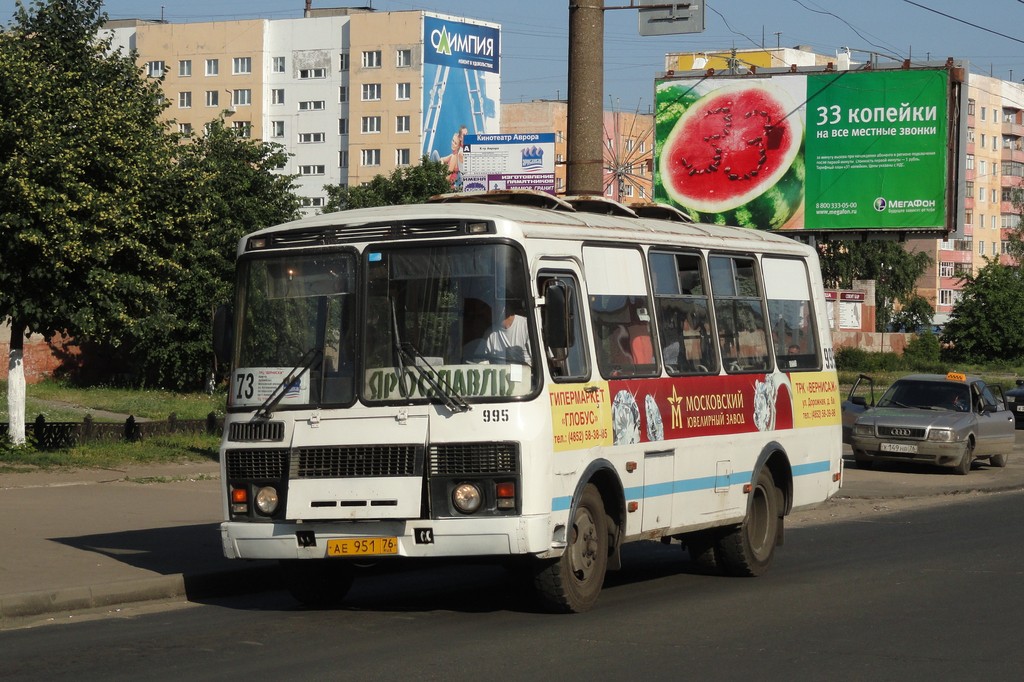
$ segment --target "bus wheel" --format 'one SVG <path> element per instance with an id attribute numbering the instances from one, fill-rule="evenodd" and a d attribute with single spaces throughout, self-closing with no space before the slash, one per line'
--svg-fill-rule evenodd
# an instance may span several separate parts
<path id="1" fill-rule="evenodd" d="M 759 474 L 754 486 L 748 514 L 743 523 L 721 536 L 715 547 L 715 561 L 728 576 L 759 576 L 766 572 L 772 562 L 782 519 L 780 513 L 780 493 L 776 488 L 770 471 L 764 466 Z"/>
<path id="2" fill-rule="evenodd" d="M 313 608 L 326 608 L 340 605 L 350 589 L 354 579 L 354 567 L 345 561 L 336 561 L 328 559 L 311 559 L 307 560 L 284 560 L 280 562 L 287 591 L 300 603 Z"/>
<path id="3" fill-rule="evenodd" d="M 568 544 L 563 554 L 557 561 L 544 563 L 535 578 L 535 586 L 545 605 L 551 610 L 561 612 L 582 612 L 590 609 L 596 602 L 604 581 L 608 561 L 609 543 L 606 512 L 597 488 L 589 483 L 583 490 L 569 530 Z"/>

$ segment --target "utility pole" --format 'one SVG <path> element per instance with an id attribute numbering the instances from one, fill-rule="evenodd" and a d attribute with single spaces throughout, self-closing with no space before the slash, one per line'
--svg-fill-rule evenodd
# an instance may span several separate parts
<path id="1" fill-rule="evenodd" d="M 602 102 L 603 98 L 604 0 L 569 0 L 568 93 L 567 150 L 567 195 L 603 195 L 603 154 L 602 139 L 603 119 Z"/>

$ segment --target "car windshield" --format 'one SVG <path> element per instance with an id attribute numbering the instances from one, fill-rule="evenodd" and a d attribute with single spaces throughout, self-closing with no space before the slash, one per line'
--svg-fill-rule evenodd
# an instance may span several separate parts
<path id="1" fill-rule="evenodd" d="M 951 382 L 908 380 L 898 380 L 887 390 L 878 403 L 878 407 L 891 407 L 948 410 L 966 412 L 970 410 L 970 389 L 966 384 Z"/>

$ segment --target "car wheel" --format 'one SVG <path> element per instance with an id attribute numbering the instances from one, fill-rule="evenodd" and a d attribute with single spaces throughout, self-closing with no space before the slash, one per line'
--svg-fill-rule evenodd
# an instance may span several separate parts
<path id="1" fill-rule="evenodd" d="M 956 468 L 956 473 L 959 475 L 967 475 L 970 471 L 973 460 L 973 456 L 974 444 L 973 440 L 969 440 L 963 456 L 959 464 Z"/>
<path id="2" fill-rule="evenodd" d="M 1005 468 L 1007 461 L 1007 456 L 1008 455 L 1004 454 L 991 455 L 990 462 L 991 466 L 999 468 Z"/>

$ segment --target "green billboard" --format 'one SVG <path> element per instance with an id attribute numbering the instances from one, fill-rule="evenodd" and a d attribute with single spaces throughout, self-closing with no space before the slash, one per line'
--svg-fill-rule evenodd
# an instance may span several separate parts
<path id="1" fill-rule="evenodd" d="M 942 69 L 910 69 L 776 74 L 770 77 L 671 78 L 656 82 L 655 167 L 654 200 L 674 205 L 699 221 L 771 230 L 947 230 L 949 207 L 950 73 Z"/>

